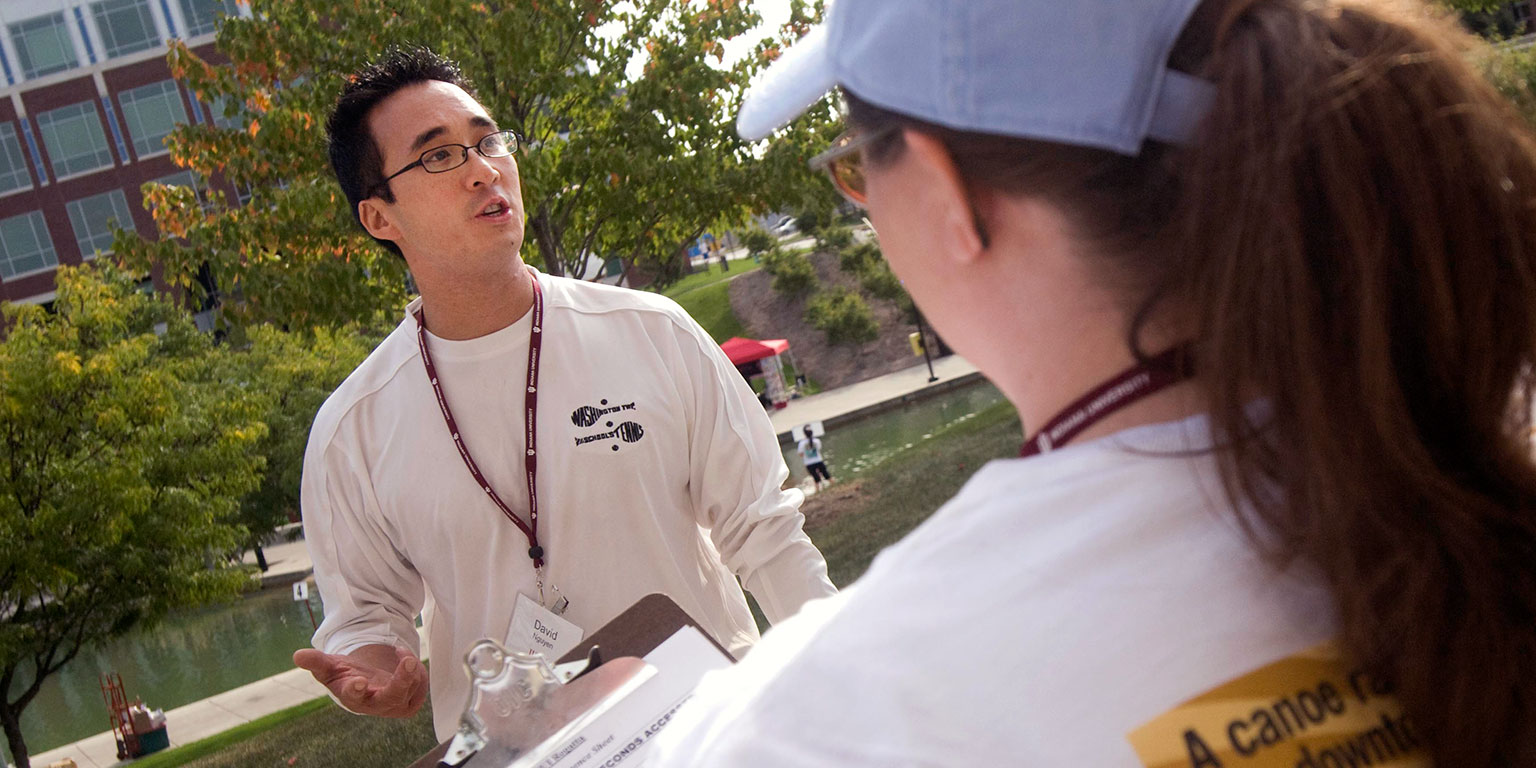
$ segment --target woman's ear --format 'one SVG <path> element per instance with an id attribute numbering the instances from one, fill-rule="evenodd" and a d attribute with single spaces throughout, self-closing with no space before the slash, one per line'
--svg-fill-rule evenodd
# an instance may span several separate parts
<path id="1" fill-rule="evenodd" d="M 987 250 L 990 242 L 981 214 L 976 205 L 978 192 L 972 189 L 960 174 L 947 148 L 939 139 L 917 130 L 905 129 L 903 137 L 907 150 L 928 181 L 924 195 L 926 204 L 939 225 L 946 252 L 953 258 L 967 262 L 979 259 Z"/>

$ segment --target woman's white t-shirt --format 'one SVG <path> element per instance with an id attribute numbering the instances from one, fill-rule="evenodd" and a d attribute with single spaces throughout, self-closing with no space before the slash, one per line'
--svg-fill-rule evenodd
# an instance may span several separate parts
<path id="1" fill-rule="evenodd" d="M 648 766 L 1051 766 L 1140 766 L 1126 735 L 1182 702 L 1238 676 L 1331 639 L 1334 626 L 1330 598 L 1315 577 L 1300 571 L 1282 573 L 1258 557 L 1238 525 L 1216 478 L 1205 417 L 1141 427 L 1031 458 L 994 461 L 980 470 L 956 496 L 909 536 L 880 555 L 862 580 L 835 596 L 811 602 L 793 619 L 775 627 L 740 665 L 708 676 L 661 736 Z"/>

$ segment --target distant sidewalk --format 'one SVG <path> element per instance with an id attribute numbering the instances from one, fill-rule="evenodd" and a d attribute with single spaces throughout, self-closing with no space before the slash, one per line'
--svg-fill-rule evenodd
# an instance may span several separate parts
<path id="1" fill-rule="evenodd" d="M 938 380 L 930 383 L 928 367 L 922 363 L 900 371 L 790 401 L 785 408 L 770 411 L 770 420 L 781 442 L 792 441 L 792 431 L 807 422 L 820 421 L 828 428 L 862 418 L 978 381 L 982 378 L 976 367 L 956 354 L 933 361 L 933 371 Z"/>
<path id="2" fill-rule="evenodd" d="M 292 541 L 285 541 L 262 548 L 268 564 L 268 571 L 259 575 L 263 589 L 285 586 L 310 576 L 314 570 L 304 539 L 299 538 Z M 245 554 L 243 563 L 254 567 L 257 562 L 254 551 Z"/>

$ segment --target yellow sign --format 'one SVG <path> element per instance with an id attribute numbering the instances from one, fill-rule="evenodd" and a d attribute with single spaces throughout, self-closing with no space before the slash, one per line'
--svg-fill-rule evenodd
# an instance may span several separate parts
<path id="1" fill-rule="evenodd" d="M 1346 663 L 1330 643 L 1269 664 L 1189 700 L 1127 735 L 1146 768 L 1418 768 L 1432 765 L 1391 691 L 1363 671 Z"/>
<path id="2" fill-rule="evenodd" d="M 922 356 L 924 353 L 924 342 L 920 333 L 916 332 L 909 333 L 909 342 L 914 356 Z"/>

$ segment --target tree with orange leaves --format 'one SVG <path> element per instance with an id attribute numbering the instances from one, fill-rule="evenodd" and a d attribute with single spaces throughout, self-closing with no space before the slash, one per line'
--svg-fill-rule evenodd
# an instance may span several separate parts
<path id="1" fill-rule="evenodd" d="M 343 0 L 252 0 L 253 19 L 227 18 L 220 26 L 216 46 L 231 63 L 217 66 L 176 43 L 168 56 L 173 70 L 204 102 L 218 105 L 220 125 L 183 125 L 168 140 L 174 161 L 205 176 L 227 180 L 241 195 L 228 195 L 217 183 L 202 201 L 186 188 L 158 187 L 146 199 L 166 239 L 150 243 L 125 235 L 113 246 L 131 269 L 159 268 L 167 283 L 195 294 L 215 286 L 222 304 L 221 321 L 234 330 L 266 321 L 292 328 L 336 326 L 403 305 L 407 284 L 403 262 L 381 249 L 356 228 L 326 164 L 322 124 L 345 76 L 389 46 L 424 44 L 461 62 L 495 119 L 524 138 L 518 157 L 528 218 L 523 257 L 552 273 L 581 276 L 596 256 L 673 272 L 684 248 L 703 232 L 742 224 L 754 213 L 794 206 L 823 186 L 805 169 L 805 160 L 833 130 L 831 104 L 821 107 L 822 121 L 806 123 L 762 149 L 738 139 L 731 119 L 748 79 L 767 61 L 764 52 L 789 42 L 820 12 L 819 0 L 792 0 L 792 20 L 738 61 L 726 62 L 723 42 L 748 32 L 761 21 L 748 4 L 725 0 L 638 0 L 622 4 L 598 0 Z"/>

